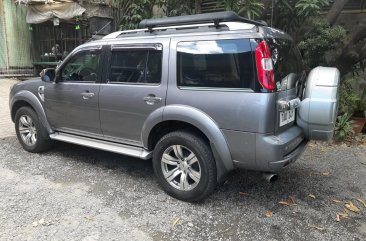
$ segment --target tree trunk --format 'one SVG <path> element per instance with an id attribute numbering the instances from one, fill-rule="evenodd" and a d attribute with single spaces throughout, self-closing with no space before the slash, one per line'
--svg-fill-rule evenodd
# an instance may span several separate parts
<path id="1" fill-rule="evenodd" d="M 334 66 L 338 68 L 342 76 L 346 75 L 347 73 L 352 72 L 353 69 L 356 64 L 362 61 L 366 58 L 366 55 L 364 54 L 366 50 L 366 42 L 358 44 L 354 47 L 348 48 L 341 52 L 343 53 L 335 60 Z"/>
<path id="2" fill-rule="evenodd" d="M 333 26 L 338 18 L 345 5 L 350 0 L 335 0 L 333 4 L 326 17 L 327 21 L 331 27 L 332 26 Z"/>
<path id="3" fill-rule="evenodd" d="M 366 58 L 366 24 L 362 24 L 353 29 L 346 41 L 342 51 L 336 56 L 334 62 L 335 66 L 339 68 L 341 75 L 343 75 L 351 71 L 353 66 Z"/>

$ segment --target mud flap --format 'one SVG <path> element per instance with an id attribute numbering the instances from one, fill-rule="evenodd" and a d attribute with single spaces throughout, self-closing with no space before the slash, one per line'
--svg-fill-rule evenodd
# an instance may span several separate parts
<path id="1" fill-rule="evenodd" d="M 304 91 L 303 99 L 297 112 L 297 125 L 303 129 L 306 138 L 312 140 L 321 140 L 328 141 L 332 139 L 334 134 L 334 130 L 338 108 L 338 92 L 340 81 L 340 74 L 337 68 L 321 67 L 315 67 L 310 73 L 307 79 L 306 86 Z"/>

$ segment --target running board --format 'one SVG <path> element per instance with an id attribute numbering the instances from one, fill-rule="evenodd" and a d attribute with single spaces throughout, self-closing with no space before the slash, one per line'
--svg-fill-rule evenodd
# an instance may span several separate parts
<path id="1" fill-rule="evenodd" d="M 150 159 L 152 156 L 152 152 L 147 151 L 141 147 L 137 147 L 126 145 L 116 143 L 100 140 L 96 140 L 91 138 L 79 136 L 63 133 L 55 133 L 50 135 L 51 139 L 70 143 L 98 149 L 112 152 L 129 156 L 136 157 L 142 159 Z"/>

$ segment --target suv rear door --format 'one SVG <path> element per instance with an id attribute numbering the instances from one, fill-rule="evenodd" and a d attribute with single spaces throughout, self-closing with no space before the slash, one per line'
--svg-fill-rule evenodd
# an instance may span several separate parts
<path id="1" fill-rule="evenodd" d="M 269 45 L 273 62 L 274 72 L 274 76 L 276 84 L 277 106 L 277 115 L 275 128 L 275 132 L 281 132 L 293 126 L 296 122 L 296 110 L 280 111 L 279 102 L 288 103 L 292 100 L 292 105 L 296 105 L 300 102 L 293 102 L 297 98 L 301 99 L 306 75 L 304 70 L 300 53 L 294 44 L 291 39 L 275 37 L 277 38 L 267 38 L 266 41 Z"/>
<path id="2" fill-rule="evenodd" d="M 105 80 L 100 89 L 99 105 L 100 111 L 101 128 L 105 138 L 127 144 L 141 146 L 141 131 L 146 118 L 155 110 L 165 105 L 165 101 L 167 86 L 168 60 L 170 38 L 159 38 L 158 40 L 154 39 L 148 39 L 131 42 L 131 41 L 118 40 L 110 43 L 110 48 L 107 55 L 106 60 Z"/>

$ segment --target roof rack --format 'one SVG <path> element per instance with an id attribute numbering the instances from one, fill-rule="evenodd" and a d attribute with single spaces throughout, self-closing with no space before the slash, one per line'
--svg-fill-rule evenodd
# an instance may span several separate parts
<path id="1" fill-rule="evenodd" d="M 256 26 L 255 25 L 247 23 L 239 22 L 223 22 L 218 24 L 220 25 L 216 25 L 212 22 L 210 23 L 189 24 L 187 25 L 179 25 L 175 26 L 175 25 L 163 27 L 144 28 L 129 30 L 120 31 L 114 32 L 108 35 L 103 37 L 103 39 L 112 39 L 128 35 L 132 36 L 136 36 L 137 34 L 142 35 L 150 34 L 155 33 L 157 34 L 159 32 L 168 34 L 167 30 L 189 30 L 193 31 L 196 29 L 202 29 L 206 28 L 207 29 L 214 28 L 218 29 L 219 28 L 226 27 L 230 30 L 248 30 L 252 29 Z"/>
<path id="2" fill-rule="evenodd" d="M 258 26 L 267 26 L 264 23 L 251 20 L 241 17 L 234 12 L 230 11 L 225 11 L 223 12 L 207 13 L 203 14 L 189 15 L 184 16 L 170 17 L 154 19 L 145 19 L 140 22 L 139 28 L 148 28 L 151 32 L 153 28 L 158 27 L 164 27 L 178 25 L 198 24 L 205 23 L 214 23 L 218 28 L 221 21 L 222 22 L 226 22 L 230 21 L 235 22 L 249 23 Z"/>

